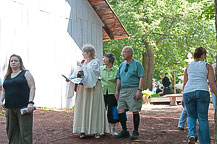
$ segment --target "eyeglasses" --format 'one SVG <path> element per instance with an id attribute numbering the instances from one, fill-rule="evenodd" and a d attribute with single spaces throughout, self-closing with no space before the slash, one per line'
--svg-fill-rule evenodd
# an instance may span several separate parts
<path id="1" fill-rule="evenodd" d="M 125 72 L 129 71 L 128 70 L 129 64 L 126 64 Z"/>

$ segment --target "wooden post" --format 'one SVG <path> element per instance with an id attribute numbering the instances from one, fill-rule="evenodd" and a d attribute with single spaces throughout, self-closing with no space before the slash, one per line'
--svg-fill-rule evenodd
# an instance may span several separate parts
<path id="1" fill-rule="evenodd" d="M 176 70 L 174 70 L 174 94 L 176 94 L 176 86 L 175 88 L 176 80 Z"/>

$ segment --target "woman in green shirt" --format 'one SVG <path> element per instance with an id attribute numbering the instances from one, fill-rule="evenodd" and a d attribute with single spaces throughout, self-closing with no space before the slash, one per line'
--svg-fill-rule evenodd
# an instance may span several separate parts
<path id="1" fill-rule="evenodd" d="M 104 66 L 101 67 L 101 80 L 103 89 L 105 105 L 107 109 L 107 113 L 108 121 L 110 124 L 112 134 L 115 135 L 117 134 L 115 129 L 115 125 L 118 121 L 119 122 L 117 111 L 117 101 L 114 95 L 115 94 L 116 84 L 116 75 L 118 71 L 118 68 L 112 65 L 114 64 L 115 58 L 114 54 L 110 53 L 106 53 L 104 56 Z"/>

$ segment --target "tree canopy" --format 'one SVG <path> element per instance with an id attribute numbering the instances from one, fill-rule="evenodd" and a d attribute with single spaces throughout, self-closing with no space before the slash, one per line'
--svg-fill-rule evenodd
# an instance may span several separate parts
<path id="1" fill-rule="evenodd" d="M 115 54 L 117 60 L 115 64 L 118 65 L 123 61 L 121 54 L 122 48 L 127 45 L 132 46 L 134 50 L 134 58 L 142 62 L 143 55 L 147 50 L 147 44 L 150 46 L 154 57 L 153 67 L 154 65 L 153 78 L 157 79 L 159 76 L 163 77 L 165 72 L 167 72 L 173 75 L 175 69 L 177 72 L 177 76 L 183 75 L 184 71 L 183 70 L 188 64 L 184 61 L 189 53 L 193 54 L 195 48 L 201 46 L 207 49 L 207 62 L 213 64 L 215 61 L 215 55 L 217 50 L 216 46 L 215 31 L 215 20 L 210 16 L 211 19 L 207 19 L 207 16 L 204 16 L 206 10 L 210 7 L 212 8 L 214 2 L 209 0 L 138 0 L 108 0 L 108 1 L 130 35 L 130 38 L 104 42 L 104 53 L 111 52 Z M 171 78 L 173 80 L 172 75 Z"/>

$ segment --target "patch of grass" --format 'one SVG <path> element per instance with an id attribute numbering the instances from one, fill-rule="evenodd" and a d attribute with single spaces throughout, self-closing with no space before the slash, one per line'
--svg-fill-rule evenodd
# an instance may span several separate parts
<path id="1" fill-rule="evenodd" d="M 56 107 L 52 107 L 50 108 L 46 107 L 42 107 L 42 110 L 45 111 L 53 111 L 57 108 Z"/>
<path id="2" fill-rule="evenodd" d="M 49 107 L 38 107 L 38 109 L 42 109 L 41 110 L 46 112 L 47 111 L 66 111 L 70 110 L 74 111 L 75 106 L 71 107 L 73 108 L 63 108 Z"/>
<path id="3" fill-rule="evenodd" d="M 69 114 L 68 114 L 63 115 L 67 118 L 71 118 L 72 116 Z"/>
<path id="4" fill-rule="evenodd" d="M 60 108 L 52 107 L 42 107 L 40 108 L 44 111 L 53 111 L 57 109 L 61 109 Z M 62 108 L 62 110 L 67 110 L 65 111 L 70 110 L 74 111 L 75 106 L 71 107 L 73 108 Z"/>

